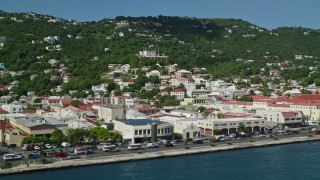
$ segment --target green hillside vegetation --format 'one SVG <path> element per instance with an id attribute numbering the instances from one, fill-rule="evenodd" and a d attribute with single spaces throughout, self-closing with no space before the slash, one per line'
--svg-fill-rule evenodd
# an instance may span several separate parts
<path id="1" fill-rule="evenodd" d="M 114 19 L 104 19 L 97 22 L 87 22 L 79 23 L 72 21 L 60 19 L 60 22 L 48 22 L 49 19 L 54 19 L 54 17 L 30 13 L 12 13 L 0 12 L 0 37 L 5 37 L 4 46 L 0 50 L 0 62 L 5 64 L 6 69 L 13 71 L 23 71 L 20 75 L 0 79 L 0 84 L 6 85 L 15 80 L 19 81 L 18 86 L 13 89 L 16 94 L 24 95 L 29 91 L 35 91 L 37 95 L 45 95 L 54 94 L 50 90 L 58 85 L 64 86 L 61 94 L 66 93 L 70 90 L 76 90 L 81 91 L 105 81 L 99 77 L 104 73 L 109 72 L 108 65 L 112 63 L 123 64 L 129 63 L 132 67 L 150 66 L 156 70 L 155 64 L 167 65 L 177 63 L 180 68 L 190 69 L 194 67 L 205 67 L 213 77 L 224 77 L 237 76 L 246 77 L 259 74 L 261 68 L 265 67 L 267 62 L 294 61 L 295 55 L 303 55 L 314 56 L 313 60 L 303 61 L 308 66 L 316 66 L 320 56 L 320 31 L 299 27 L 284 27 L 272 30 L 259 27 L 239 19 L 201 19 L 185 17 L 171 17 L 167 16 L 147 17 L 118 17 Z M 75 79 L 65 84 L 61 80 L 55 81 L 49 80 L 52 75 L 60 76 L 57 71 L 45 72 L 44 70 L 61 68 L 63 64 Z M 291 76 L 290 70 L 283 72 L 284 77 L 303 80 L 306 85 L 316 81 L 320 83 L 317 73 L 312 77 L 307 78 L 310 70 L 306 69 L 298 75 Z M 143 50 L 153 50 L 169 57 L 155 60 L 143 58 L 138 58 L 137 53 Z M 61 37 L 53 45 L 61 45 L 62 51 L 47 51 L 45 46 L 52 46 L 43 40 L 48 36 L 57 36 Z M 48 62 L 49 58 L 60 60 L 57 66 L 51 66 Z M 122 27 L 117 27 L 116 23 L 127 21 L 130 25 Z M 251 63 L 245 63 L 241 60 L 255 60 Z M 24 22 L 12 21 L 13 17 Z M 32 81 L 30 75 L 38 75 Z M 111 51 L 104 51 L 108 47 Z M 118 35 L 123 32 L 123 37 Z M 133 87 L 135 91 L 139 87 Z"/>

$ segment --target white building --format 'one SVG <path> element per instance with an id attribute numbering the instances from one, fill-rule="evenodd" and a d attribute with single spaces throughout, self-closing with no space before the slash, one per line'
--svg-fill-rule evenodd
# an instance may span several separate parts
<path id="1" fill-rule="evenodd" d="M 302 111 L 297 111 L 285 110 L 287 111 L 282 110 L 278 110 L 274 109 L 270 110 L 261 110 L 257 109 L 256 114 L 259 115 L 264 118 L 265 122 L 266 120 L 265 124 L 271 127 L 277 126 L 280 127 L 288 126 L 289 127 L 297 127 L 301 126 L 304 122 L 305 121 L 305 117 Z"/>
<path id="2" fill-rule="evenodd" d="M 174 125 L 174 132 L 180 134 L 181 134 L 183 139 L 193 138 L 197 138 L 201 136 L 200 133 L 200 128 L 193 124 L 179 123 L 178 123 Z"/>
<path id="3" fill-rule="evenodd" d="M 124 141 L 128 142 L 129 143 L 142 143 L 151 139 L 151 126 L 153 123 L 157 124 L 157 138 L 160 139 L 171 139 L 173 134 L 174 127 L 170 124 L 155 120 L 147 119 L 129 119 L 125 120 L 117 120 L 113 121 L 114 123 L 114 128 L 115 130 L 120 132 L 123 136 Z"/>
<path id="4" fill-rule="evenodd" d="M 265 120 L 261 118 L 228 118 L 224 119 L 213 119 L 199 120 L 197 124 L 196 125 L 200 128 L 201 132 L 201 134 L 210 136 L 214 135 L 213 132 L 214 129 L 218 129 L 222 131 L 223 134 L 228 134 L 235 133 L 237 132 L 240 125 L 244 125 L 246 129 L 245 131 L 251 132 L 252 131 L 264 131 L 265 129 Z"/>
<path id="5" fill-rule="evenodd" d="M 184 98 L 186 94 L 184 90 L 182 89 L 175 89 L 171 91 L 170 94 L 171 96 L 175 96 L 176 98 L 176 99 L 180 100 L 184 99 Z"/>
<path id="6" fill-rule="evenodd" d="M 3 106 L 2 104 L 2 109 L 3 109 L 9 113 L 10 114 L 14 114 L 21 113 L 22 111 L 22 107 L 21 105 L 9 104 L 4 104 Z"/>
<path id="7" fill-rule="evenodd" d="M 119 119 L 124 119 L 125 117 L 124 111 L 123 107 L 114 106 L 108 105 L 94 105 L 93 104 L 92 109 L 96 109 L 98 112 L 98 118 L 104 120 L 104 122 L 111 122 L 112 120 Z"/>
<path id="8" fill-rule="evenodd" d="M 201 113 L 200 112 L 192 111 L 178 110 L 174 110 L 170 112 L 172 113 L 170 114 L 180 116 L 184 116 L 188 118 L 192 118 L 203 119 L 203 117 Z"/>

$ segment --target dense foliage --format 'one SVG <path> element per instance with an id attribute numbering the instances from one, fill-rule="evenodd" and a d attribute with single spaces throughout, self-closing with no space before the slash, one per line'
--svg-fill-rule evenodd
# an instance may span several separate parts
<path id="1" fill-rule="evenodd" d="M 0 79 L 0 84 L 7 85 L 15 80 L 20 82 L 13 90 L 17 95 L 26 95 L 28 91 L 34 91 L 36 95 L 65 94 L 71 91 L 78 91 L 77 97 L 85 96 L 93 92 L 84 93 L 80 91 L 92 89 L 90 87 L 106 81 L 100 78 L 103 73 L 109 72 L 108 65 L 112 63 L 129 64 L 133 67 L 141 67 L 147 65 L 155 68 L 156 62 L 163 65 L 177 63 L 181 68 L 206 67 L 209 73 L 216 77 L 223 77 L 236 76 L 247 77 L 261 73 L 261 68 L 265 67 L 266 62 L 293 61 L 296 55 L 310 55 L 312 59 L 304 64 L 311 66 L 316 65 L 320 54 L 320 36 L 319 31 L 300 27 L 289 28 L 285 27 L 272 30 L 268 30 L 238 19 L 199 19 L 195 18 L 162 16 L 154 17 L 118 17 L 114 19 L 104 19 L 100 21 L 79 23 L 61 19 L 57 22 L 49 22 L 48 20 L 57 18 L 31 13 L 10 13 L 0 12 L 0 37 L 4 37 L 4 45 L 0 49 L 0 63 L 4 63 L 6 70 L 20 72 L 15 75 Z M 282 73 L 285 78 L 300 79 L 307 85 L 313 83 L 320 84 L 318 74 L 308 78 L 309 69 L 301 68 L 297 70 L 287 70 Z M 138 58 L 137 53 L 143 50 L 154 50 L 169 57 L 164 59 L 154 59 Z M 139 90 L 145 81 L 159 81 L 155 79 L 139 78 L 132 87 L 128 87 L 133 91 Z M 75 78 L 64 84 L 60 74 L 57 70 L 63 68 Z M 58 40 L 51 44 L 47 43 L 44 38 L 49 36 L 59 36 Z M 48 51 L 45 46 L 56 46 L 61 45 L 61 50 Z M 53 90 L 58 85 L 62 85 L 64 91 L 58 92 Z M 49 59 L 55 59 L 60 62 L 56 64 L 48 64 Z M 128 25 L 122 26 L 116 24 L 123 21 L 128 22 Z M 155 92 L 149 94 L 146 98 L 153 96 Z M 244 63 L 248 60 L 254 60 L 249 63 Z M 61 77 L 53 80 L 53 76 Z M 109 89 L 115 89 L 111 85 Z"/>

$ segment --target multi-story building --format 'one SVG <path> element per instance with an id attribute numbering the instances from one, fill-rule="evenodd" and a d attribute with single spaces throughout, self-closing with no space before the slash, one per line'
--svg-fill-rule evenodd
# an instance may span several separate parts
<path id="1" fill-rule="evenodd" d="M 170 94 L 171 96 L 175 96 L 176 98 L 176 99 L 180 100 L 184 99 L 186 93 L 185 92 L 183 89 L 176 89 L 172 90 Z"/>
<path id="2" fill-rule="evenodd" d="M 98 113 L 98 118 L 102 120 L 104 120 L 104 122 L 111 122 L 113 120 L 119 119 L 123 119 L 125 118 L 125 114 L 124 109 L 123 107 L 108 105 L 94 105 L 93 104 L 92 109 L 96 109 Z"/>
<path id="3" fill-rule="evenodd" d="M 246 132 L 257 131 L 264 131 L 266 126 L 265 124 L 265 120 L 261 118 L 229 118 L 227 119 L 213 119 L 199 120 L 197 124 L 195 125 L 200 128 L 201 134 L 210 136 L 214 135 L 214 129 L 218 129 L 222 131 L 223 134 L 228 134 L 235 133 L 237 132 L 240 125 L 244 125 L 246 130 L 245 129 Z"/>
<path id="4" fill-rule="evenodd" d="M 281 127 L 287 126 L 290 127 L 298 127 L 304 124 L 305 118 L 304 113 L 301 111 L 295 111 L 267 110 L 258 110 L 257 109 L 256 114 L 259 115 L 264 118 L 265 122 L 266 125 L 272 127 L 276 126 Z"/>
<path id="5" fill-rule="evenodd" d="M 171 139 L 174 131 L 174 126 L 168 123 L 162 122 L 157 120 L 145 119 L 128 119 L 126 120 L 117 120 L 113 121 L 114 123 L 114 128 L 115 130 L 120 132 L 123 136 L 124 141 L 128 142 L 129 143 L 141 143 L 146 141 L 150 141 L 152 135 L 151 134 L 151 125 L 156 123 L 157 127 L 157 138 L 160 139 Z"/>

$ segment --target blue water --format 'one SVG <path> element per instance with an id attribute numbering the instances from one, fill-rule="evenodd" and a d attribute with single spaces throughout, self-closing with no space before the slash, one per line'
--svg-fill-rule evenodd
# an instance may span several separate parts
<path id="1" fill-rule="evenodd" d="M 43 180 L 66 180 L 70 179 L 83 180 L 83 179 L 90 180 L 102 180 L 106 179 L 115 180 L 176 180 L 180 179 L 189 180 L 227 179 L 246 180 L 256 179 L 267 180 L 284 179 L 293 180 L 320 179 L 320 142 L 306 142 L 301 143 L 268 147 L 219 152 L 176 157 L 113 164 L 100 165 L 67 169 L 38 172 L 4 176 L 0 177 L 0 180 L 18 180 L 22 179 Z"/>

